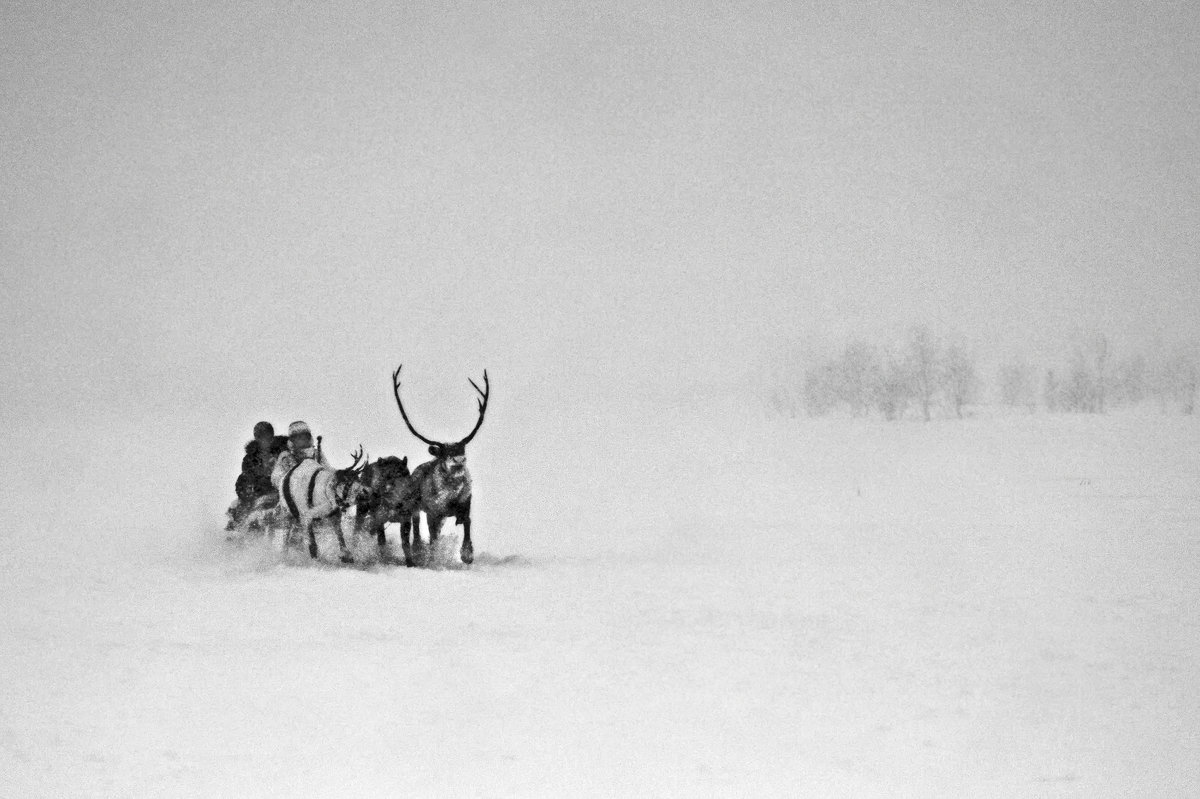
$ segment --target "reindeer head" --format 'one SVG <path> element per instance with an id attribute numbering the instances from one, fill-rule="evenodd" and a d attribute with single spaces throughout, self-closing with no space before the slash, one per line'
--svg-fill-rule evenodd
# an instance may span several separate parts
<path id="1" fill-rule="evenodd" d="M 408 477 L 410 473 L 408 466 L 407 457 L 386 456 L 378 459 L 373 463 L 366 466 L 362 473 L 362 482 L 377 490 L 382 488 L 392 481 Z"/>
<path id="2" fill-rule="evenodd" d="M 360 480 L 366 487 L 371 498 L 376 499 L 392 495 L 405 484 L 410 474 L 406 457 L 385 456 L 366 466 Z"/>
<path id="3" fill-rule="evenodd" d="M 465 474 L 466 464 L 465 448 L 479 430 L 485 417 L 490 390 L 490 386 L 486 369 L 484 373 L 484 389 L 480 389 L 472 380 L 468 380 L 479 395 L 478 404 L 479 416 L 474 428 L 465 438 L 453 443 L 439 442 L 428 439 L 416 431 L 408 417 L 400 398 L 400 382 L 399 377 L 402 366 L 397 368 L 393 374 L 394 395 L 405 424 L 413 435 L 428 445 L 430 454 L 437 460 L 438 467 L 453 476 Z"/>
<path id="4" fill-rule="evenodd" d="M 340 502 L 347 505 L 354 502 L 367 489 L 362 480 L 363 473 L 369 462 L 369 456 L 364 457 L 362 445 L 352 454 L 353 462 L 349 467 L 335 471 L 335 486 L 340 498 Z"/>

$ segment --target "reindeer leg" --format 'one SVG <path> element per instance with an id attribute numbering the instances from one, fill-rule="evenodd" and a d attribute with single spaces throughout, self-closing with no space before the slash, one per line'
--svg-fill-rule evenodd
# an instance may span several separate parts
<path id="1" fill-rule="evenodd" d="M 309 553 L 311 558 L 316 559 L 318 556 L 318 549 L 316 541 L 313 521 L 311 520 L 302 523 L 302 527 L 306 527 L 307 531 L 308 545 Z"/>
<path id="2" fill-rule="evenodd" d="M 390 516 L 385 515 L 377 521 L 372 517 L 372 521 L 375 526 L 375 532 L 377 543 L 381 553 L 387 548 L 386 525 Z"/>
<path id="3" fill-rule="evenodd" d="M 401 529 L 401 539 L 405 562 L 406 567 L 411 567 L 415 566 L 410 539 L 413 521 L 413 517 L 405 514 L 400 521 Z"/>
<path id="4" fill-rule="evenodd" d="M 389 510 L 388 512 L 379 512 L 378 518 L 374 513 L 372 516 L 372 525 L 374 528 L 379 556 L 381 561 L 387 563 L 394 563 L 395 559 L 389 553 L 386 531 L 386 525 L 392 518 L 392 514 Z"/>
<path id="5" fill-rule="evenodd" d="M 462 520 L 463 532 L 463 538 L 461 548 L 461 559 L 464 564 L 471 564 L 473 561 L 473 546 L 471 538 L 471 521 L 469 515 Z"/>
<path id="6" fill-rule="evenodd" d="M 344 563 L 354 563 L 353 558 L 347 547 L 342 527 L 342 513 L 337 513 L 331 517 L 336 531 L 341 553 L 341 561 Z"/>
<path id="7" fill-rule="evenodd" d="M 282 537 L 282 549 L 285 553 L 291 547 L 296 533 L 297 522 L 289 516 L 288 516 L 284 522 L 282 527 L 279 532 Z"/>
<path id="8" fill-rule="evenodd" d="M 420 511 L 414 511 L 411 518 L 412 522 L 412 550 L 415 561 L 419 562 L 424 559 L 423 550 L 424 552 L 424 545 L 421 538 L 420 529 Z"/>
<path id="9" fill-rule="evenodd" d="M 427 511 L 426 518 L 429 539 L 428 556 L 429 563 L 435 562 L 437 557 L 437 544 L 443 522 L 443 517 L 439 516 L 430 516 Z"/>

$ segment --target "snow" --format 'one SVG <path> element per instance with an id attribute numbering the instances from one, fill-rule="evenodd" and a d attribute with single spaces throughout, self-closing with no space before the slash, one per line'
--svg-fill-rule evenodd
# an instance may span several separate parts
<path id="1" fill-rule="evenodd" d="M 265 544 L 227 545 L 219 528 L 229 486 L 205 473 L 208 461 L 154 470 L 147 454 L 160 445 L 111 431 L 114 444 L 56 506 L 38 472 L 17 478 L 8 506 L 34 498 L 26 513 L 10 515 L 0 572 L 0 794 L 7 796 L 435 795 L 440 796 L 1184 796 L 1200 794 L 1200 621 L 1196 572 L 1200 556 L 1200 422 L 1140 411 L 1088 417 L 986 413 L 963 421 L 771 420 L 735 397 L 665 407 L 635 401 L 566 419 L 549 415 L 527 427 L 489 422 L 467 455 L 476 486 L 474 567 L 430 569 L 337 566 L 330 538 L 317 565 L 300 552 L 281 556 Z M 163 502 L 198 484 L 211 503 Z"/>

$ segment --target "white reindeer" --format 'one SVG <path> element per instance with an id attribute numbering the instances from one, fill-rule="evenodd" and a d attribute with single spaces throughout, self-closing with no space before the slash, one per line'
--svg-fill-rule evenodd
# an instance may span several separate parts
<path id="1" fill-rule="evenodd" d="M 361 446 L 353 455 L 353 463 L 346 469 L 335 470 L 311 458 L 302 459 L 293 465 L 286 462 L 277 464 L 272 480 L 281 497 L 280 506 L 290 515 L 285 542 L 290 544 L 291 532 L 299 526 L 301 534 L 307 537 L 310 556 L 315 559 L 318 555 L 314 526 L 319 520 L 330 520 L 336 530 L 341 552 L 341 560 L 345 563 L 353 562 L 341 528 L 341 514 L 354 503 L 365 489 L 358 479 L 367 461 L 360 463 L 363 453 Z"/>

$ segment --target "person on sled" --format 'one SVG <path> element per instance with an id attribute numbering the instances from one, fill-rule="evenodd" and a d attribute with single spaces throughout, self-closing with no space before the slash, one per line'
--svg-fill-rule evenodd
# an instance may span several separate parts
<path id="1" fill-rule="evenodd" d="M 305 421 L 295 421 L 289 425 L 285 449 L 276 460 L 269 481 L 274 489 L 275 485 L 281 484 L 285 476 L 303 460 L 311 458 L 317 461 L 319 465 L 329 468 L 329 464 L 318 446 L 314 444 L 311 430 Z"/>
<path id="2" fill-rule="evenodd" d="M 288 439 L 283 436 L 276 436 L 272 424 L 262 420 L 253 427 L 253 439 L 245 445 L 245 454 L 242 461 L 241 471 L 235 483 L 236 502 L 230 508 L 228 512 L 230 519 L 226 529 L 234 529 L 243 522 L 253 509 L 272 506 L 278 503 L 278 495 L 270 479 L 279 455 L 287 451 Z"/>
<path id="3" fill-rule="evenodd" d="M 270 480 L 273 490 L 281 490 L 284 482 L 295 468 L 305 459 L 314 459 L 320 466 L 329 467 L 329 463 L 325 458 L 318 443 L 314 446 L 312 433 L 307 423 L 303 421 L 296 421 L 289 424 L 286 448 L 276 460 Z M 296 519 L 288 515 L 289 537 L 296 529 Z"/>

